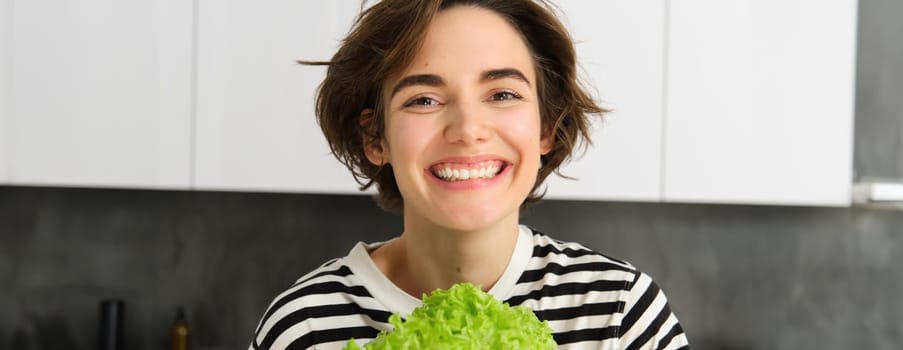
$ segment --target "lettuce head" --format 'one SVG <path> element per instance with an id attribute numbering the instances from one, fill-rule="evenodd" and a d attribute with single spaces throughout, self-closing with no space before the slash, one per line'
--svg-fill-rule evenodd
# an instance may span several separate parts
<path id="1" fill-rule="evenodd" d="M 428 296 L 423 296 L 423 303 L 404 319 L 397 313 L 390 316 L 389 321 L 395 329 L 389 332 L 383 331 L 372 341 L 364 345 L 366 350 L 402 349 L 554 349 L 556 345 L 552 336 L 552 331 L 546 321 L 540 321 L 531 310 L 523 306 L 513 307 L 501 302 L 470 283 L 459 283 L 446 290 L 436 290 Z M 361 349 L 352 339 L 346 345 L 345 350 Z"/>

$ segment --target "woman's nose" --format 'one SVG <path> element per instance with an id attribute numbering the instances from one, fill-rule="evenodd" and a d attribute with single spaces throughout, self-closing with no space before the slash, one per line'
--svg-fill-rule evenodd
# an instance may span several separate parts
<path id="1" fill-rule="evenodd" d="M 461 143 L 466 145 L 484 142 L 490 139 L 492 135 L 488 111 L 481 109 L 479 103 L 456 103 L 453 107 L 448 110 L 448 121 L 444 133 L 446 140 L 450 143 Z"/>

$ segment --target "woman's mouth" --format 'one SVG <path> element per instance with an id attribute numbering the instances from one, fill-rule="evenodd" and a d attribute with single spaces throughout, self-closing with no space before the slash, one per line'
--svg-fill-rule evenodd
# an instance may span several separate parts
<path id="1" fill-rule="evenodd" d="M 432 166 L 428 169 L 432 174 L 441 180 L 448 182 L 454 182 L 481 179 L 490 179 L 498 175 L 508 165 L 504 161 L 498 160 L 491 160 L 472 163 L 440 163 Z"/>

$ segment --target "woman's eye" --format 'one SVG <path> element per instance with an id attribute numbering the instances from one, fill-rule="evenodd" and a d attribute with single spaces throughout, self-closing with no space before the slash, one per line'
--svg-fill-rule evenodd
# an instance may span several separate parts
<path id="1" fill-rule="evenodd" d="M 425 107 L 434 106 L 440 104 L 435 99 L 428 97 L 417 97 L 405 103 L 402 107 L 410 107 L 414 106 L 421 107 Z"/>
<path id="2" fill-rule="evenodd" d="M 490 98 L 491 101 L 504 101 L 519 100 L 523 98 L 515 92 L 507 91 L 501 91 L 492 95 Z"/>

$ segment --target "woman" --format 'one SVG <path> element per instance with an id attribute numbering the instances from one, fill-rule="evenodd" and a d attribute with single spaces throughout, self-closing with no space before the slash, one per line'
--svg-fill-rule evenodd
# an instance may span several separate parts
<path id="1" fill-rule="evenodd" d="M 403 213 L 404 232 L 389 242 L 356 245 L 347 256 L 330 262 L 305 276 L 274 300 L 258 327 L 251 349 L 341 348 L 350 337 L 362 344 L 389 328 L 388 317 L 393 313 L 409 314 L 418 305 L 423 294 L 461 282 L 475 283 L 500 300 L 531 308 L 541 320 L 548 320 L 560 348 L 625 349 L 686 349 L 687 339 L 661 292 L 649 277 L 625 262 L 603 256 L 580 245 L 555 241 L 546 235 L 519 224 L 520 207 L 539 198 L 535 190 L 570 155 L 581 138 L 588 140 L 588 116 L 604 113 L 577 83 L 575 53 L 570 36 L 546 5 L 527 0 L 442 1 L 383 0 L 363 12 L 331 62 L 318 96 L 317 117 L 334 153 L 366 188 L 376 183 L 382 208 Z"/>

